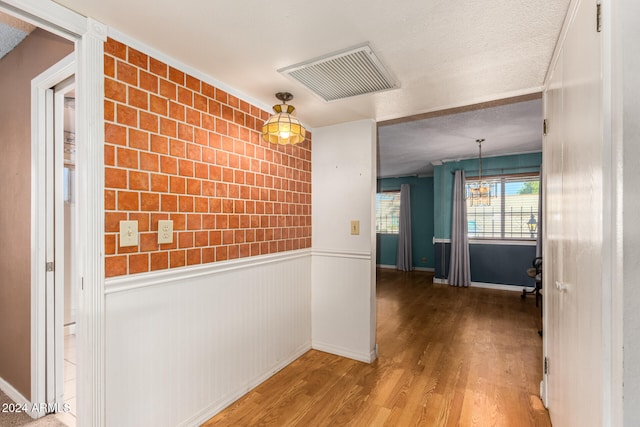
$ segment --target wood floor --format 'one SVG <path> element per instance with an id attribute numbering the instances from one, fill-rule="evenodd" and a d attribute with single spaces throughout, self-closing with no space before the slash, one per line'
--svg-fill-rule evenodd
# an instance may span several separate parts
<path id="1" fill-rule="evenodd" d="M 377 301 L 379 359 L 371 365 L 312 350 L 262 384 L 207 422 L 204 426 L 252 426 L 261 425 L 284 426 L 378 426 L 551 426 L 549 416 L 538 396 L 541 370 L 542 341 L 537 332 L 541 324 L 540 314 L 532 297 L 521 300 L 519 293 L 475 288 L 460 289 L 432 283 L 432 275 L 424 272 L 401 273 L 390 270 L 378 270 Z"/>

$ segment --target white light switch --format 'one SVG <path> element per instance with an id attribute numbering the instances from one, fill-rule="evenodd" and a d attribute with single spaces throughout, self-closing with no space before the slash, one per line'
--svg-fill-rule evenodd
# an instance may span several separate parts
<path id="1" fill-rule="evenodd" d="M 360 234 L 359 229 L 360 223 L 359 225 L 359 220 L 352 220 L 351 223 L 351 235 L 358 235 Z"/>
<path id="2" fill-rule="evenodd" d="M 165 244 L 173 242 L 173 220 L 158 220 L 158 244 Z"/>
<path id="3" fill-rule="evenodd" d="M 138 244 L 138 221 L 120 221 L 120 247 L 137 246 Z"/>

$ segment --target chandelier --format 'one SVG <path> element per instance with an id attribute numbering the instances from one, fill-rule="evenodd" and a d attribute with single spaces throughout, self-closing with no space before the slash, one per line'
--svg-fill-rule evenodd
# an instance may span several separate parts
<path id="1" fill-rule="evenodd" d="M 287 92 L 277 92 L 275 97 L 283 102 L 272 107 L 276 114 L 272 115 L 263 126 L 262 131 L 264 140 L 271 143 L 283 145 L 300 143 L 305 140 L 306 131 L 298 119 L 292 114 L 295 110 L 294 106 L 285 103 L 293 99 L 293 95 Z"/>
<path id="2" fill-rule="evenodd" d="M 479 151 L 479 173 L 477 182 L 471 184 L 469 190 L 470 206 L 490 206 L 491 202 L 491 196 L 490 185 L 482 180 L 482 142 L 486 141 L 483 139 L 477 139 L 475 143 L 478 143 Z"/>

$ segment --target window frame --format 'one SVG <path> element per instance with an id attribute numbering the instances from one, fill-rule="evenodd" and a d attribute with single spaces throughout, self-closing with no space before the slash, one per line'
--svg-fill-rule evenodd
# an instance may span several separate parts
<path id="1" fill-rule="evenodd" d="M 469 241 L 476 241 L 481 243 L 496 242 L 516 243 L 521 242 L 532 243 L 537 241 L 539 231 L 537 229 L 534 237 L 506 237 L 505 228 L 506 223 L 505 206 L 505 184 L 511 181 L 518 181 L 518 177 L 524 179 L 529 178 L 535 178 L 531 181 L 537 180 L 541 184 L 541 172 L 527 172 L 525 173 L 501 174 L 496 174 L 487 176 L 483 176 L 482 180 L 491 182 L 492 189 L 496 187 L 493 183 L 499 180 L 497 186 L 500 192 L 500 236 L 482 237 L 484 236 L 471 235 L 468 229 L 467 234 Z M 468 200 L 468 186 L 472 183 L 479 181 L 478 177 L 471 177 L 465 179 L 465 201 Z M 533 214 L 539 224 L 539 205 L 538 208 Z M 467 221 L 468 227 L 470 222 L 469 211 L 469 206 L 467 205 Z"/>
<path id="2" fill-rule="evenodd" d="M 399 221 L 401 197 L 401 193 L 399 189 L 397 190 L 384 190 L 376 192 L 376 234 L 383 235 L 399 235 Z M 383 194 L 387 194 L 392 193 L 397 194 L 398 204 L 397 222 L 398 224 L 396 231 L 379 231 L 378 225 L 379 223 L 379 217 L 378 212 L 379 214 L 378 203 L 378 195 Z M 392 221 L 393 223 L 393 218 Z"/>

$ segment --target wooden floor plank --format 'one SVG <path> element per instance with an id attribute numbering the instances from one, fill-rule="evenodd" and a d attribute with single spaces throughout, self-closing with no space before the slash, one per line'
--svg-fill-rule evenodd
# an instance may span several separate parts
<path id="1" fill-rule="evenodd" d="M 539 389 L 542 343 L 537 333 L 542 319 L 532 298 L 521 301 L 519 293 L 475 288 L 461 289 L 433 283 L 431 274 L 423 272 L 405 273 L 378 269 L 377 294 L 377 341 L 379 345 L 379 359 L 370 365 L 317 351 L 310 351 L 207 422 L 204 426 L 339 426 L 525 426 L 546 427 L 551 425 L 548 414 L 537 394 Z"/>

